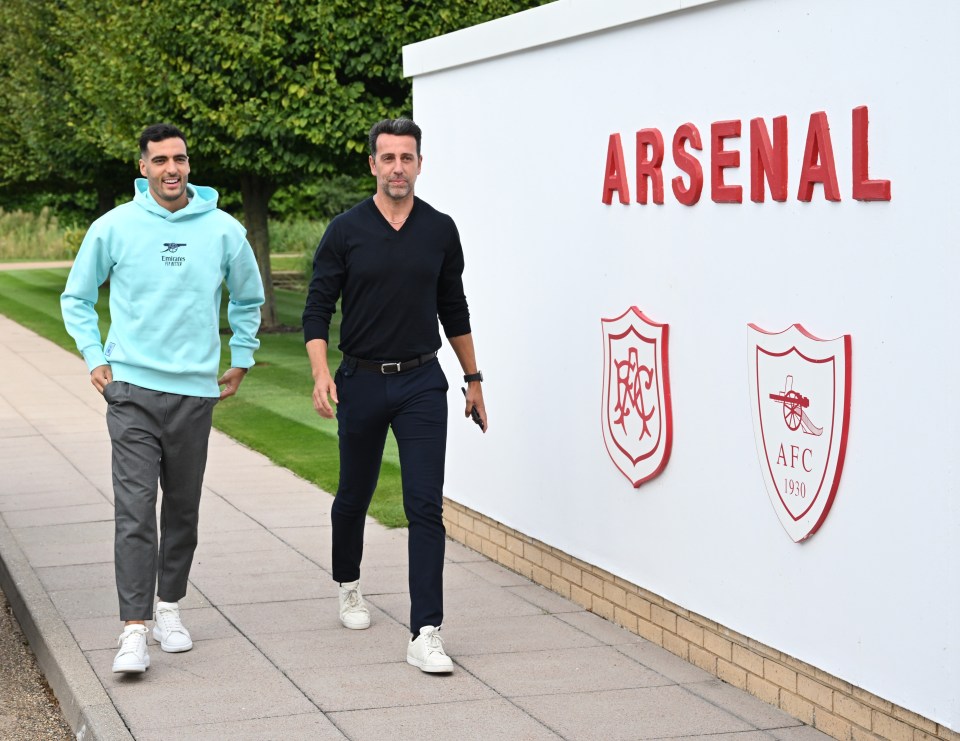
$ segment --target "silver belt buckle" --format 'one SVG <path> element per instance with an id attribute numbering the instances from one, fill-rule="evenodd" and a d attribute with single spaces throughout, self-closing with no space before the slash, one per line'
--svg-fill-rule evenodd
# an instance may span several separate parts
<path id="1" fill-rule="evenodd" d="M 401 362 L 395 362 L 393 363 L 385 363 L 381 364 L 381 374 L 395 374 L 400 372 L 401 368 Z M 392 368 L 394 370 L 388 370 Z"/>

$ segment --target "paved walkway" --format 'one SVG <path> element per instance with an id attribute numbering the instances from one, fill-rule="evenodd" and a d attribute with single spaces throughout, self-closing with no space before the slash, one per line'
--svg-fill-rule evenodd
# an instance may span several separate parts
<path id="1" fill-rule="evenodd" d="M 374 621 L 369 631 L 346 631 L 338 625 L 336 591 L 330 577 L 330 495 L 214 431 L 201 511 L 200 542 L 182 615 L 195 638 L 193 651 L 165 655 L 151 639 L 151 669 L 137 678 L 110 672 L 119 625 L 113 580 L 110 457 L 102 400 L 90 384 L 82 361 L 0 315 L 0 584 L 10 599 L 72 726 L 85 739 L 458 739 L 594 739 L 710 738 L 802 741 L 826 737 L 776 709 L 451 541 L 447 546 L 445 643 L 456 664 L 453 676 L 429 676 L 406 664 L 406 531 L 368 524 L 363 583 Z"/>
<path id="2" fill-rule="evenodd" d="M 74 261 L 70 260 L 63 260 L 61 261 L 44 261 L 22 262 L 0 262 L 0 271 L 44 269 L 71 267 Z"/>

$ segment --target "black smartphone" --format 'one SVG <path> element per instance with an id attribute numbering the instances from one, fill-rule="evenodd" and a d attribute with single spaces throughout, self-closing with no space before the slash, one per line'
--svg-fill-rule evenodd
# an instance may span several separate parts
<path id="1" fill-rule="evenodd" d="M 479 426 L 483 429 L 483 423 L 479 413 L 475 406 L 472 407 L 470 412 L 472 420 Z M 465 397 L 467 392 L 465 387 L 461 387 L 461 391 Z"/>

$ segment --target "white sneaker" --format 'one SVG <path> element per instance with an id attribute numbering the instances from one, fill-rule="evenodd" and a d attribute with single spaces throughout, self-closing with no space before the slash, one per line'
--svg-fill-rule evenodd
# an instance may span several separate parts
<path id="1" fill-rule="evenodd" d="M 355 630 L 367 629 L 370 625 L 370 616 L 369 611 L 365 604 L 359 588 L 359 581 L 341 583 L 339 588 L 340 620 L 344 627 Z"/>
<path id="2" fill-rule="evenodd" d="M 190 634 L 182 624 L 178 604 L 159 601 L 156 606 L 154 619 L 153 638 L 159 642 L 163 651 L 175 653 L 188 651 L 194 646 Z"/>
<path id="3" fill-rule="evenodd" d="M 453 669 L 453 663 L 450 657 L 446 655 L 439 632 L 440 627 L 425 626 L 420 629 L 419 636 L 409 642 L 407 650 L 407 663 L 417 667 L 427 673 L 451 673 Z"/>
<path id="4" fill-rule="evenodd" d="M 133 624 L 125 627 L 118 640 L 119 650 L 114 659 L 112 671 L 118 673 L 144 673 L 150 664 L 147 648 L 147 630 L 145 626 L 140 624 Z"/>

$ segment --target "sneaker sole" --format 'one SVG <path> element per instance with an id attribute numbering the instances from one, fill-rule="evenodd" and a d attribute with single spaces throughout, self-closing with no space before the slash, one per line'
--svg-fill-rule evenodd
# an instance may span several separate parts
<path id="1" fill-rule="evenodd" d="M 426 673 L 448 674 L 453 672 L 453 667 L 426 666 L 421 662 L 408 656 L 407 659 L 407 663 L 417 668 Z"/>
<path id="2" fill-rule="evenodd" d="M 364 624 L 351 624 L 345 621 L 341 617 L 340 621 L 343 626 L 348 629 L 355 630 L 364 630 L 370 628 L 370 621 L 368 621 Z"/>
<path id="3" fill-rule="evenodd" d="M 148 657 L 146 662 L 142 664 L 130 665 L 122 667 L 118 667 L 115 663 L 111 669 L 115 673 L 144 673 L 150 666 Z"/>
<path id="4" fill-rule="evenodd" d="M 160 646 L 162 651 L 169 653 L 177 653 L 189 651 L 194 647 L 192 641 L 189 645 L 183 646 L 173 647 L 169 647 L 161 642 L 160 641 Z"/>
<path id="5" fill-rule="evenodd" d="M 166 644 L 162 641 L 162 637 L 155 628 L 153 634 L 154 639 L 160 643 L 160 647 L 164 652 L 173 653 L 185 652 L 190 650 L 193 648 L 193 644 L 192 640 L 188 645 L 183 646 L 171 647 Z"/>

